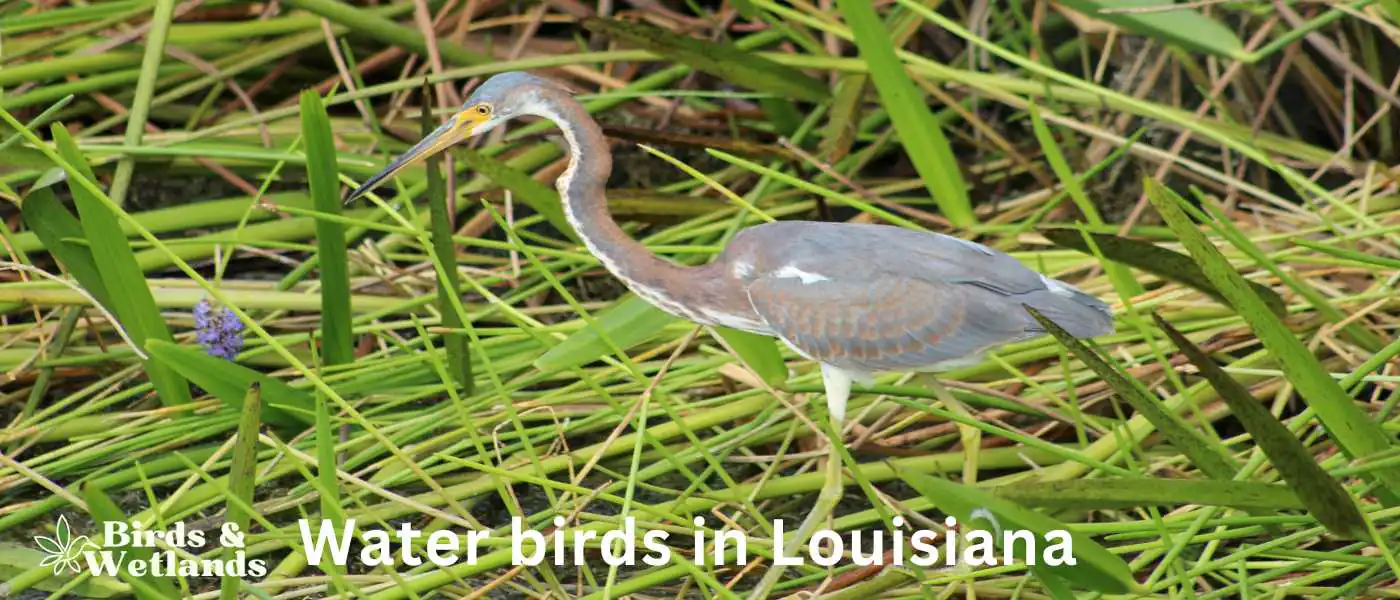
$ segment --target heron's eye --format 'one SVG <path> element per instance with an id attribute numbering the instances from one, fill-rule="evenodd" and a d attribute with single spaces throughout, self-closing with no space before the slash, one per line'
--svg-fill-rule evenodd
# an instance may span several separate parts
<path id="1" fill-rule="evenodd" d="M 475 109 L 478 114 L 484 116 L 491 114 L 491 109 L 489 106 L 482 104 L 484 105 L 477 105 Z"/>

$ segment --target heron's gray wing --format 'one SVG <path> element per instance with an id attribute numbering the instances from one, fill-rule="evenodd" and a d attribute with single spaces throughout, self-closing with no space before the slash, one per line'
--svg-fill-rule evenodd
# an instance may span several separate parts
<path id="1" fill-rule="evenodd" d="M 770 265 L 791 265 L 803 270 L 821 273 L 843 281 L 876 270 L 890 275 L 930 281 L 977 286 L 1006 295 L 1021 294 L 1045 288 L 1047 284 L 1040 274 L 1028 269 L 1015 258 L 976 243 L 945 235 L 878 224 L 778 221 L 741 231 L 734 244 L 750 243 L 758 247 L 757 254 L 768 257 Z"/>
<path id="2" fill-rule="evenodd" d="M 798 278 L 765 276 L 755 280 L 747 289 L 752 307 L 778 337 L 809 358 L 849 370 L 868 372 L 926 369 L 944 363 L 975 356 L 988 349 L 1027 336 L 1027 326 L 1033 322 L 1023 308 L 994 292 L 975 285 L 943 283 L 879 273 L 851 280 L 804 281 Z"/>

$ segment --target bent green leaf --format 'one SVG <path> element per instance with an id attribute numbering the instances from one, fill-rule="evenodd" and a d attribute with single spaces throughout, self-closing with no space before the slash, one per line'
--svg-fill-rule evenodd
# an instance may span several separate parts
<path id="1" fill-rule="evenodd" d="M 1157 399 L 1144 390 L 1132 379 L 1119 371 L 1101 358 L 1091 349 L 1033 308 L 1026 304 L 1025 309 L 1057 340 L 1083 362 L 1110 386 L 1116 395 L 1126 401 L 1175 447 L 1209 478 L 1230 481 L 1238 470 L 1236 463 L 1215 445 L 1206 440 L 1178 416 L 1165 410 Z"/>
<path id="2" fill-rule="evenodd" d="M 248 389 L 255 383 L 260 386 L 262 407 L 260 411 L 262 421 L 282 427 L 299 429 L 312 423 L 315 401 L 312 395 L 264 374 L 207 354 L 201 350 L 158 340 L 150 340 L 145 347 L 152 357 L 178 372 L 203 389 L 221 400 L 228 406 L 237 410 L 242 408 Z"/>
<path id="3" fill-rule="evenodd" d="M 1341 484 L 1320 467 L 1297 438 L 1250 394 L 1249 390 L 1223 370 L 1206 353 L 1159 316 L 1153 314 L 1156 323 L 1206 379 L 1230 408 L 1231 412 L 1249 433 L 1310 513 L 1334 534 L 1355 539 L 1365 539 L 1367 529 L 1365 521 L 1354 501 Z"/>
<path id="4" fill-rule="evenodd" d="M 24 200 L 21 208 L 22 218 L 43 244 L 43 249 L 47 250 L 89 294 L 111 312 L 114 308 L 97 266 L 88 247 L 71 241 L 83 239 L 82 228 L 78 220 L 62 206 L 50 189 L 32 191 Z"/>
<path id="5" fill-rule="evenodd" d="M 725 327 L 713 327 L 715 333 L 765 382 L 771 386 L 779 386 L 787 380 L 788 369 L 774 338 Z"/>
<path id="6" fill-rule="evenodd" d="M 1210 53 L 1222 57 L 1239 59 L 1246 56 L 1241 40 L 1225 25 L 1191 8 L 1161 9 L 1173 3 L 1160 0 L 1059 0 L 1061 4 L 1087 16 L 1109 22 L 1135 33 L 1174 44 L 1187 49 Z"/>
<path id="7" fill-rule="evenodd" d="M 639 297 L 631 296 L 595 316 L 597 325 L 620 350 L 626 350 L 657 336 L 663 327 L 680 320 L 654 307 Z M 609 355 L 613 352 L 595 328 L 584 327 L 534 361 L 534 366 L 543 371 L 553 371 L 566 369 L 588 363 Z"/>
<path id="8" fill-rule="evenodd" d="M 79 148 L 63 125 L 55 122 L 51 129 L 58 154 L 77 172 L 70 174 L 67 182 L 79 215 L 79 222 L 93 262 L 105 287 L 106 300 L 136 345 L 143 345 L 148 340 L 173 341 L 172 337 L 113 208 L 102 198 L 80 183 L 79 177 L 97 182 Z M 187 404 L 191 399 L 187 382 L 177 374 L 154 362 L 145 360 L 143 366 L 162 403 L 166 405 Z"/>
<path id="9" fill-rule="evenodd" d="M 1203 271 L 1245 321 L 1281 368 L 1286 379 L 1291 382 L 1344 453 L 1353 460 L 1378 455 L 1391 449 L 1395 442 L 1380 426 L 1356 406 L 1353 399 L 1285 324 L 1271 313 L 1264 302 L 1179 206 L 1184 200 L 1157 182 L 1147 179 L 1144 184 L 1153 205 L 1201 266 Z M 1388 506 L 1400 506 L 1400 467 L 1376 467 L 1364 475 L 1378 482 L 1377 497 Z"/>
<path id="10" fill-rule="evenodd" d="M 545 219 L 559 231 L 577 242 L 581 242 L 573 228 L 566 218 L 558 192 L 549 186 L 534 179 L 524 172 L 498 161 L 479 152 L 468 150 L 459 154 L 468 167 L 512 192 L 514 198 L 522 201 Z"/>

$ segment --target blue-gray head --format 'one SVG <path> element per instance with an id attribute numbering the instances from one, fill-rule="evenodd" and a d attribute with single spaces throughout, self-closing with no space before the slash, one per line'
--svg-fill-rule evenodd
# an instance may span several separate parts
<path id="1" fill-rule="evenodd" d="M 368 179 L 347 198 L 347 202 L 355 200 L 401 170 L 419 161 L 436 154 L 468 138 L 486 133 L 517 116 L 539 114 L 545 94 L 568 92 L 557 84 L 524 72 L 508 72 L 493 76 L 478 86 L 457 113 L 441 126 L 418 142 L 381 172 Z"/>

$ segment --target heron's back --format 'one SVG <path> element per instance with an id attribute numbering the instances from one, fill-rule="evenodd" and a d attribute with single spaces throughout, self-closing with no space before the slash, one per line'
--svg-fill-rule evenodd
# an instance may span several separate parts
<path id="1" fill-rule="evenodd" d="M 1113 332 L 1113 318 L 1106 304 L 1066 283 L 1044 277 L 1004 253 L 949 236 L 880 225 L 788 221 L 765 224 L 740 233 L 724 257 L 742 278 L 755 312 L 776 335 L 807 357 L 854 371 L 923 370 L 963 362 L 997 346 L 1041 335 L 1045 331 L 1023 308 L 1029 305 L 1076 337 L 1088 338 Z"/>

